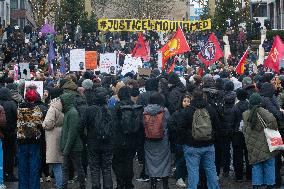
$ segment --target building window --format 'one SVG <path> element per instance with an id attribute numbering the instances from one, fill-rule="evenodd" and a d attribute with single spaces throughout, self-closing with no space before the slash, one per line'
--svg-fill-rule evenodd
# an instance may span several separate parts
<path id="1" fill-rule="evenodd" d="M 23 30 L 25 26 L 25 18 L 21 18 L 20 21 L 20 29 Z"/>
<path id="2" fill-rule="evenodd" d="M 11 2 L 11 9 L 18 9 L 18 0 L 11 0 L 10 4 Z"/>
<path id="3" fill-rule="evenodd" d="M 267 17 L 267 5 L 265 4 L 254 4 L 253 3 L 252 8 L 253 17 Z"/>
<path id="4" fill-rule="evenodd" d="M 20 0 L 20 9 L 25 9 L 25 0 Z"/>

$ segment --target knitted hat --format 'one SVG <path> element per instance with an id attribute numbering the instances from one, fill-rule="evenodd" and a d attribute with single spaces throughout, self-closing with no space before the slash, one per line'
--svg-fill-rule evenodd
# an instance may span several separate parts
<path id="1" fill-rule="evenodd" d="M 82 86 L 85 90 L 89 90 L 93 88 L 93 84 L 92 80 L 88 79 L 86 79 L 82 82 Z"/>
<path id="2" fill-rule="evenodd" d="M 249 77 L 244 77 L 242 81 L 243 86 L 251 85 L 253 83 L 251 78 Z"/>
<path id="3" fill-rule="evenodd" d="M 38 94 L 37 94 L 36 90 L 30 89 L 31 90 L 27 90 L 25 96 L 25 100 L 28 102 L 36 102 L 38 98 Z"/>
<path id="4" fill-rule="evenodd" d="M 249 99 L 250 106 L 251 105 L 260 105 L 261 103 L 261 96 L 257 93 L 253 93 Z"/>

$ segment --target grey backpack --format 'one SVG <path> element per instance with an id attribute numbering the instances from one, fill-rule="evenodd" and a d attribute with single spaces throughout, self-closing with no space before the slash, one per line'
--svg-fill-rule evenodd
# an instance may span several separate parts
<path id="1" fill-rule="evenodd" d="M 209 113 L 205 108 L 201 109 L 196 109 L 193 116 L 192 129 L 192 135 L 195 140 L 203 141 L 207 141 L 212 139 L 212 125 Z"/>

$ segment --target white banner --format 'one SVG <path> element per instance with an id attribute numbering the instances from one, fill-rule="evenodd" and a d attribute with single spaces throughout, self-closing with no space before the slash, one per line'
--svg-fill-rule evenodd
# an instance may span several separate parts
<path id="1" fill-rule="evenodd" d="M 106 53 L 104 54 L 100 54 L 100 66 L 99 64 L 100 72 L 102 73 L 106 73 L 110 74 L 115 75 L 117 70 L 117 64 L 118 60 L 116 59 L 118 59 L 116 53 Z"/>
<path id="2" fill-rule="evenodd" d="M 130 54 L 125 56 L 124 65 L 123 63 L 122 71 L 121 75 L 124 75 L 130 72 L 134 73 L 134 74 L 138 73 L 138 69 L 139 67 L 142 68 L 143 63 L 141 59 L 141 58 L 132 57 L 132 55 Z"/>
<path id="3" fill-rule="evenodd" d="M 28 86 L 36 86 L 37 90 L 37 92 L 41 95 L 39 96 L 43 97 L 43 81 L 25 81 L 25 89 L 24 93 L 26 93 L 26 90 Z"/>
<path id="4" fill-rule="evenodd" d="M 70 51 L 70 71 L 84 71 L 86 70 L 85 63 L 85 49 L 73 49 L 71 50 Z"/>

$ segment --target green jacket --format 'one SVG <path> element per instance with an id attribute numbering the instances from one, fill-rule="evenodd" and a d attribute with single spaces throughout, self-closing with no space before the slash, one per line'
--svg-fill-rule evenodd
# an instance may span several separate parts
<path id="1" fill-rule="evenodd" d="M 78 112 L 74 106 L 73 104 L 74 98 L 74 94 L 66 93 L 67 94 L 63 94 L 60 98 L 62 102 L 63 107 L 64 119 L 63 123 L 61 139 L 60 144 L 60 148 L 63 154 L 63 155 L 67 155 L 71 152 L 81 152 L 83 149 L 83 144 L 79 134 L 80 122 L 80 117 Z"/>
<path id="2" fill-rule="evenodd" d="M 254 164 L 262 162 L 267 160 L 275 156 L 277 152 L 275 153 L 270 153 L 265 134 L 264 133 L 264 129 L 259 119 L 257 119 L 256 124 L 252 129 L 252 124 L 248 121 L 250 116 L 251 110 L 247 110 L 247 111 L 243 113 L 244 127 L 244 133 L 246 145 L 247 146 L 249 163 Z M 264 120 L 267 125 L 268 128 L 275 130 L 277 130 L 277 122 L 275 118 L 272 113 L 271 113 L 267 110 L 263 108 L 259 107 L 256 111 Z"/>

